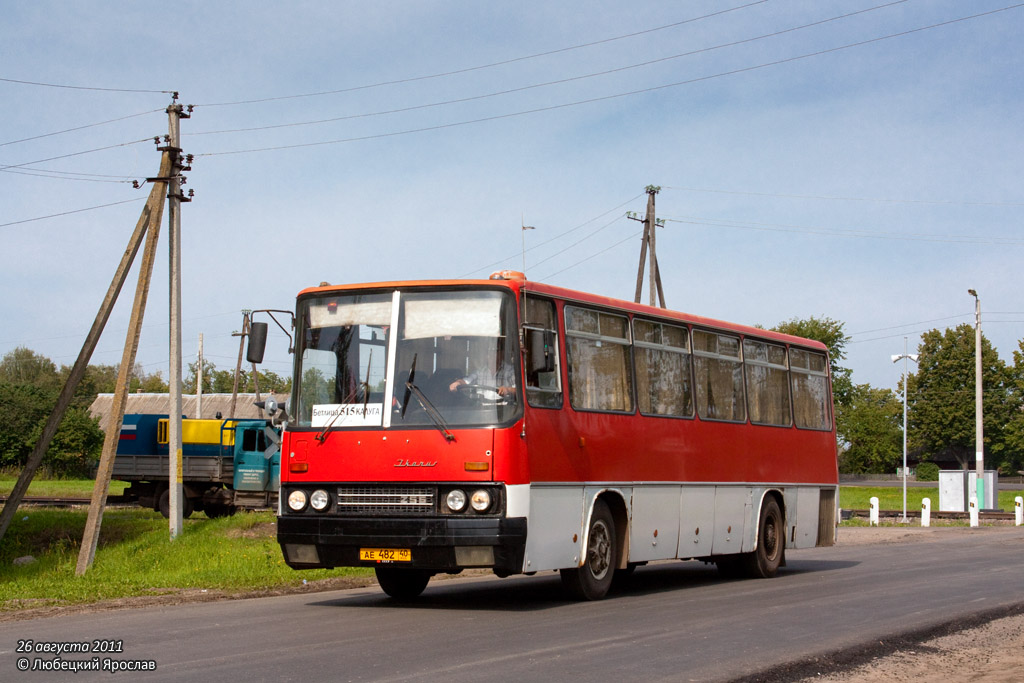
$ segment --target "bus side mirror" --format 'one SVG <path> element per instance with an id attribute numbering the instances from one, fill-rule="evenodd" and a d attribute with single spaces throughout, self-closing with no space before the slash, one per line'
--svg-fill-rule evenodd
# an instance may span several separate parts
<path id="1" fill-rule="evenodd" d="M 526 371 L 530 374 L 555 371 L 555 335 L 551 330 L 526 329 L 526 343 L 528 355 L 528 366 Z"/>
<path id="2" fill-rule="evenodd" d="M 249 362 L 257 364 L 263 361 L 268 331 L 268 324 L 263 322 L 252 322 L 250 328 L 246 357 Z"/>

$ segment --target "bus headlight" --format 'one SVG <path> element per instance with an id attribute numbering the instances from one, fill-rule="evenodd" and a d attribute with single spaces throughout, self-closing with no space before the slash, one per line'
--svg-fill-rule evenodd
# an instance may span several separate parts
<path id="1" fill-rule="evenodd" d="M 322 489 L 318 489 L 313 492 L 310 497 L 310 505 L 315 511 L 322 512 L 330 505 L 330 497 L 328 493 Z"/>
<path id="2" fill-rule="evenodd" d="M 474 510 L 478 512 L 484 512 L 491 506 L 491 497 L 488 491 L 484 489 L 479 489 L 472 494 L 471 501 L 471 505 Z"/>
<path id="3" fill-rule="evenodd" d="M 447 494 L 446 501 L 448 508 L 454 512 L 460 512 L 465 508 L 466 502 L 466 495 L 462 490 L 454 489 Z"/>
<path id="4" fill-rule="evenodd" d="M 298 490 L 293 490 L 288 497 L 288 506 L 292 511 L 299 512 L 306 508 L 307 501 L 307 497 L 304 491 Z"/>

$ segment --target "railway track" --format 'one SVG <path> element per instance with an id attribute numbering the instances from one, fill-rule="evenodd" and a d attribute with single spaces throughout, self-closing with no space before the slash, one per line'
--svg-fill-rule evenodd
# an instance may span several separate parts
<path id="1" fill-rule="evenodd" d="M 980 510 L 979 515 L 979 521 L 1012 521 L 1016 518 L 1014 512 Z M 969 521 L 970 517 L 970 512 L 956 512 L 931 510 L 930 515 L 932 519 Z M 841 519 L 846 520 L 854 517 L 861 518 L 870 518 L 870 509 L 841 509 Z M 902 510 L 879 510 L 879 517 L 883 519 L 902 518 L 903 514 Z M 921 511 L 916 509 L 907 511 L 907 518 L 919 521 L 921 517 Z"/>
<path id="2" fill-rule="evenodd" d="M 78 497 L 56 497 L 24 496 L 21 502 L 20 506 L 47 507 L 63 507 L 68 508 L 76 506 L 86 506 L 90 504 L 91 499 L 87 497 L 82 498 Z M 122 496 L 108 496 L 107 501 L 107 507 L 126 507 L 133 506 L 134 502 L 126 499 Z M 8 497 L 7 495 L 0 495 L 0 504 L 6 504 Z"/>

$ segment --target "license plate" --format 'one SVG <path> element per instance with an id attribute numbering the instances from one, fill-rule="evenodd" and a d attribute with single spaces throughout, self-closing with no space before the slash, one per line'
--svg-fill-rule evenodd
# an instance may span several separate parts
<path id="1" fill-rule="evenodd" d="M 381 563 L 394 562 L 411 562 L 411 549 L 366 548 L 361 548 L 359 558 L 363 561 L 369 561 Z"/>

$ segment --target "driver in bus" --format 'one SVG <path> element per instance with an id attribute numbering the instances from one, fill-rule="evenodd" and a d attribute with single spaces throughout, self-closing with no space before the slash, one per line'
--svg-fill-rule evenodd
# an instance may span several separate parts
<path id="1" fill-rule="evenodd" d="M 500 343 L 496 350 L 494 362 L 489 363 L 485 360 L 481 360 L 474 371 L 465 377 L 453 381 L 449 386 L 449 392 L 456 392 L 460 386 L 471 385 L 479 385 L 497 392 L 498 396 L 513 396 L 515 392 L 515 374 L 513 364 L 505 359 Z"/>

